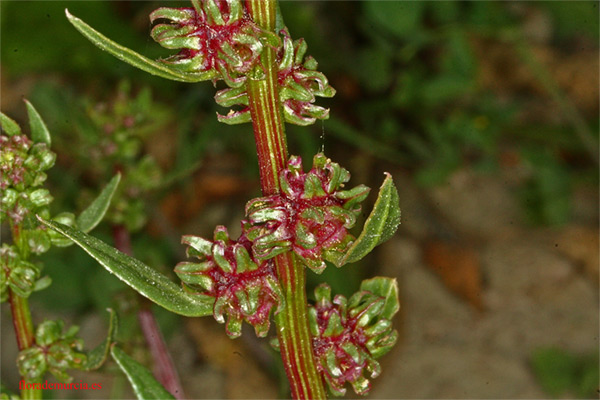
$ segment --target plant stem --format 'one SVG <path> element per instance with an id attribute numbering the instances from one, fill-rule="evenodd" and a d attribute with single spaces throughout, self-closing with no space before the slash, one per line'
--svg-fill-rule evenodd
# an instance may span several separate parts
<path id="1" fill-rule="evenodd" d="M 141 305 L 137 313 L 139 324 L 151 354 L 154 368 L 152 373 L 155 377 L 165 388 L 170 393 L 177 399 L 183 399 L 185 396 L 179 377 L 155 317 L 152 311 L 147 304 L 147 300 L 138 294 Z M 112 233 L 115 247 L 124 253 L 133 256 L 133 252 L 130 233 L 124 225 L 112 225 Z"/>
<path id="2" fill-rule="evenodd" d="M 11 290 L 9 290 L 9 300 L 14 328 L 19 352 L 27 349 L 33 345 L 35 341 L 34 330 L 31 314 L 27 298 L 19 296 Z M 39 380 L 31 380 L 23 378 L 24 385 L 21 389 L 21 399 L 42 399 L 42 389 L 28 389 L 26 384 L 37 383 Z M 21 228 L 19 224 L 13 225 L 11 223 L 11 228 L 13 241 L 17 246 L 20 253 L 24 253 L 24 247 L 21 243 L 21 238 L 20 234 Z"/>
<path id="3" fill-rule="evenodd" d="M 286 166 L 288 157 L 285 130 L 278 94 L 277 68 L 275 64 L 275 55 L 273 49 L 267 46 L 263 52 L 261 60 L 265 75 L 263 80 L 254 80 L 249 77 L 247 85 L 249 98 L 249 105 L 251 114 L 260 170 L 260 178 L 263 195 L 270 195 L 279 192 L 279 174 Z M 273 30 L 275 25 L 275 2 L 271 0 L 250 0 L 250 8 L 255 22 L 264 29 Z"/>
<path id="4" fill-rule="evenodd" d="M 28 299 L 15 294 L 11 289 L 9 292 L 9 298 L 13 320 L 13 324 L 15 331 L 18 347 L 20 351 L 24 350 L 32 346 L 34 342 L 34 335 L 32 319 L 28 304 Z"/>
<path id="5" fill-rule="evenodd" d="M 304 266 L 298 263 L 293 253 L 284 253 L 275 258 L 276 269 L 278 277 L 283 289 L 285 301 L 285 308 L 279 313 L 275 317 L 282 360 L 285 367 L 290 386 L 292 397 L 296 399 L 325 399 L 326 395 L 320 374 L 317 369 L 313 353 L 311 338 L 308 326 L 306 290 L 305 285 L 306 272 Z"/>
<path id="6" fill-rule="evenodd" d="M 157 379 L 165 388 L 169 392 L 177 399 L 185 399 L 185 394 L 175 367 L 154 314 L 148 305 L 142 304 L 141 308 L 138 312 L 138 320 L 154 362 L 154 375 Z"/>
<path id="7" fill-rule="evenodd" d="M 32 346 L 35 342 L 33 324 L 27 298 L 22 297 L 18 295 L 11 290 L 9 290 L 9 299 L 14 327 L 19 351 L 22 351 Z M 30 380 L 23 377 L 22 381 L 24 384 L 21 389 L 21 399 L 42 399 L 42 389 L 27 388 L 27 384 L 39 383 L 39 380 Z"/>
<path id="8" fill-rule="evenodd" d="M 292 397 L 296 399 L 326 399 L 324 387 L 314 359 L 307 315 L 307 305 L 305 289 L 305 268 L 297 263 L 294 254 L 290 252 L 276 256 L 274 260 L 278 277 L 284 293 L 285 303 L 284 309 L 275 316 L 281 355 L 290 385 Z M 262 65 L 265 75 L 264 79 L 258 80 L 248 79 L 247 88 L 257 150 L 260 173 L 261 188 L 264 195 L 279 193 L 279 174 L 286 166 L 288 158 L 282 110 L 279 100 L 276 59 L 276 55 L 273 49 L 266 46 L 261 57 Z M 265 30 L 275 31 L 276 0 L 247 0 L 247 6 L 254 21 Z"/>

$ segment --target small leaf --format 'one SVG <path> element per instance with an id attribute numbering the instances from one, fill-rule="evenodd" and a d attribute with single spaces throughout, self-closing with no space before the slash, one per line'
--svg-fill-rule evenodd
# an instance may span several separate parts
<path id="1" fill-rule="evenodd" d="M 34 292 L 39 291 L 45 289 L 51 285 L 52 281 L 52 279 L 48 276 L 44 276 L 36 281 L 34 285 L 33 290 Z"/>
<path id="2" fill-rule="evenodd" d="M 106 269 L 144 296 L 168 310 L 184 316 L 204 316 L 212 314 L 213 298 L 203 295 L 195 295 L 187 293 L 179 286 L 162 274 L 138 260 L 127 255 L 99 240 L 82 232 L 59 223 L 44 220 L 38 216 L 40 222 L 72 240 L 101 264 Z"/>
<path id="3" fill-rule="evenodd" d="M 162 7 L 157 9 L 150 14 L 150 22 L 153 24 L 156 20 L 161 19 L 168 19 L 174 22 L 181 23 L 188 21 L 194 18 L 194 14 L 192 10 L 188 9 L 172 8 Z"/>
<path id="4" fill-rule="evenodd" d="M 25 100 L 26 105 L 28 114 L 31 132 L 31 138 L 34 142 L 39 143 L 44 143 L 50 146 L 51 142 L 51 138 L 50 133 L 47 127 L 41 117 L 37 111 L 29 101 Z"/>
<path id="5" fill-rule="evenodd" d="M 118 328 L 118 320 L 116 312 L 110 308 L 106 310 L 110 313 L 109 322 L 109 327 L 106 339 L 99 345 L 88 353 L 87 361 L 84 369 L 88 371 L 97 369 L 101 367 L 107 359 L 110 348 L 115 339 Z"/>
<path id="6" fill-rule="evenodd" d="M 111 54 L 121 60 L 148 73 L 164 78 L 182 82 L 198 82 L 213 79 L 217 77 L 217 73 L 213 70 L 204 72 L 184 72 L 173 66 L 157 61 L 152 60 L 129 49 L 116 43 L 92 28 L 80 19 L 70 14 L 68 10 L 65 10 L 67 17 L 76 29 L 95 45 L 101 49 Z"/>
<path id="7" fill-rule="evenodd" d="M 389 239 L 395 232 L 400 222 L 400 211 L 398 194 L 390 174 L 386 173 L 386 177 L 380 189 L 379 194 L 372 211 L 368 218 L 360 235 L 354 242 L 343 258 L 338 262 L 337 267 L 341 266 L 347 263 L 355 262 L 361 259 L 375 247 L 381 243 Z"/>
<path id="8" fill-rule="evenodd" d="M 375 277 L 371 279 L 363 280 L 360 286 L 361 291 L 367 291 L 384 298 L 385 302 L 382 310 L 379 315 L 382 318 L 391 320 L 392 318 L 400 308 L 398 294 L 398 287 L 396 279 L 384 277 Z"/>
<path id="9" fill-rule="evenodd" d="M 22 135 L 22 132 L 18 124 L 13 120 L 9 117 L 4 114 L 5 113 L 0 113 L 0 122 L 2 130 L 4 130 L 8 136 Z"/>
<path id="10" fill-rule="evenodd" d="M 244 111 L 238 111 L 230 110 L 227 115 L 222 115 L 217 112 L 217 118 L 219 122 L 224 123 L 228 125 L 234 125 L 251 122 L 252 121 L 251 116 L 249 109 L 245 109 Z"/>
<path id="11" fill-rule="evenodd" d="M 112 198 L 121 179 L 121 175 L 117 173 L 105 187 L 99 195 L 77 218 L 77 226 L 84 232 L 89 232 L 101 221 L 109 207 Z"/>
<path id="12" fill-rule="evenodd" d="M 129 356 L 118 347 L 112 345 L 111 350 L 111 355 L 124 373 L 131 384 L 137 398 L 141 400 L 144 399 L 175 399 L 172 395 L 157 381 L 149 370 Z"/>

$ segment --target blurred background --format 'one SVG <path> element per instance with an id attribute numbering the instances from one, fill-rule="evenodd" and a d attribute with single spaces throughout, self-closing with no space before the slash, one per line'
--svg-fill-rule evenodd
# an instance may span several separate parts
<path id="1" fill-rule="evenodd" d="M 598 398 L 599 264 L 598 248 L 599 10 L 596 1 L 475 2 L 345 1 L 281 1 L 281 10 L 293 38 L 303 37 L 338 95 L 318 103 L 331 108 L 331 118 L 308 128 L 287 126 L 289 153 L 302 155 L 306 166 L 319 149 L 352 173 L 351 185 L 365 183 L 377 189 L 386 170 L 393 174 L 399 191 L 403 220 L 397 235 L 359 263 L 338 270 L 331 266 L 320 277 L 308 271 L 310 288 L 326 280 L 337 294 L 352 295 L 362 279 L 379 274 L 398 278 L 402 308 L 395 322 L 401 338 L 393 351 L 382 359 L 383 374 L 374 381 L 370 398 Z M 215 90 L 210 83 L 182 84 L 148 76 L 98 50 L 75 31 L 64 17 L 65 8 L 108 36 L 153 59 L 170 54 L 150 39 L 148 13 L 167 2 L 121 1 L 1 1 L 1 110 L 27 127 L 23 97 L 31 101 L 49 125 L 58 159 L 47 180 L 55 199 L 52 212 L 81 210 L 118 169 L 124 172 L 124 180 L 107 219 L 93 234 L 111 243 L 116 229 L 128 230 L 135 256 L 166 273 L 186 257 L 179 237 L 185 233 L 211 237 L 214 226 L 221 223 L 237 233 L 246 200 L 259 195 L 258 169 L 250 125 L 228 126 L 216 122 L 215 112 L 227 112 L 213 102 Z M 186 319 L 155 309 L 188 398 L 272 398 L 288 396 L 278 355 L 249 331 L 233 342 L 212 318 Z M 80 325 L 88 349 L 99 343 L 106 328 L 105 307 L 116 307 L 121 317 L 120 337 L 128 352 L 144 363 L 151 362 L 135 317 L 140 300 L 78 248 L 55 248 L 42 257 L 53 286 L 31 296 L 35 322 L 58 316 Z M 54 398 L 119 398 L 132 396 L 124 380 L 110 363 L 97 373 L 75 375 L 76 381 L 104 383 L 102 393 L 53 392 Z M 14 367 L 16 353 L 9 309 L 2 306 L 2 382 L 15 389 L 19 378 Z"/>

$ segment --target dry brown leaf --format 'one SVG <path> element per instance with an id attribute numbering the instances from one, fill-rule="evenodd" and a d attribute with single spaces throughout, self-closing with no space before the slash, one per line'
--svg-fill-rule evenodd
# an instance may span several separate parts
<path id="1" fill-rule="evenodd" d="M 575 262 L 582 265 L 584 273 L 598 285 L 600 276 L 599 266 L 600 262 L 599 240 L 600 234 L 598 228 L 594 228 L 581 226 L 572 226 L 565 229 L 557 240 L 556 247 L 560 252 Z"/>
<path id="2" fill-rule="evenodd" d="M 441 278 L 443 282 L 450 291 L 466 301 L 478 310 L 483 310 L 482 295 L 482 284 L 479 259 L 477 253 L 472 249 L 464 245 L 438 240 L 432 240 L 426 242 L 423 247 L 423 257 L 426 264 Z"/>

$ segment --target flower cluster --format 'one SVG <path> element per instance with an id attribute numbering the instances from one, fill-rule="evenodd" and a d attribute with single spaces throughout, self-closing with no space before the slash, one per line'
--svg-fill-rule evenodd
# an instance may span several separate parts
<path id="1" fill-rule="evenodd" d="M 217 114 L 220 121 L 230 124 L 244 123 L 251 121 L 247 92 L 245 84 L 247 77 L 251 75 L 253 79 L 260 79 L 264 72 L 259 61 L 265 45 L 277 48 L 278 82 L 280 87 L 279 98 L 283 108 L 285 121 L 299 125 L 310 125 L 318 119 L 328 119 L 329 109 L 314 105 L 315 96 L 326 97 L 333 97 L 335 93 L 324 74 L 317 71 L 317 61 L 310 56 L 305 57 L 307 46 L 303 39 L 292 41 L 287 30 L 281 30 L 282 41 L 276 34 L 265 31 L 258 27 L 246 13 L 241 0 L 204 0 L 193 2 L 195 8 L 159 8 L 150 15 L 151 22 L 167 19 L 169 23 L 156 24 L 151 33 L 153 39 L 164 47 L 171 49 L 180 49 L 179 54 L 160 61 L 177 67 L 183 71 L 203 74 L 204 79 L 223 79 L 229 87 L 218 92 L 215 97 L 216 102 L 224 107 L 241 106 L 240 110 L 232 110 L 226 115 Z"/>
<path id="2" fill-rule="evenodd" d="M 322 154 L 318 154 L 314 157 L 312 169 L 307 173 L 302 172 L 302 161 L 300 157 L 291 157 L 287 169 L 280 174 L 281 194 L 253 199 L 246 206 L 246 220 L 242 220 L 242 233 L 238 241 L 230 240 L 226 227 L 218 226 L 214 232 L 214 240 L 210 241 L 196 236 L 183 236 L 183 242 L 189 246 L 187 251 L 188 257 L 197 257 L 201 262 L 182 262 L 176 266 L 175 271 L 187 290 L 215 297 L 213 312 L 216 321 L 225 322 L 224 314 L 228 317 L 226 329 L 229 336 L 236 337 L 241 334 L 241 324 L 244 320 L 253 325 L 258 336 L 264 336 L 268 333 L 270 312 L 274 309 L 276 313 L 283 305 L 283 296 L 274 271 L 273 256 L 292 250 L 305 265 L 319 273 L 326 267 L 324 259 L 337 264 L 355 238 L 348 231 L 354 224 L 361 209 L 360 203 L 369 194 L 369 188 L 361 185 L 351 190 L 340 190 L 350 178 L 349 172 Z"/>
<path id="3" fill-rule="evenodd" d="M 184 236 L 182 241 L 189 246 L 187 251 L 188 257 L 198 257 L 200 263 L 183 262 L 176 265 L 175 272 L 183 282 L 186 289 L 215 297 L 213 313 L 216 320 L 221 323 L 225 322 L 224 315 L 228 317 L 226 327 L 227 334 L 233 338 L 241 336 L 241 325 L 243 320 L 254 326 L 257 336 L 264 337 L 268 333 L 270 312 L 275 308 L 277 312 L 283 305 L 283 295 L 275 275 L 273 261 L 262 261 L 254 259 L 251 254 L 251 244 L 243 234 L 237 241 L 230 240 L 226 227 L 218 226 L 214 233 L 214 241 L 209 241 L 197 236 Z"/>
<path id="4" fill-rule="evenodd" d="M 39 188 L 47 178 L 45 171 L 53 166 L 56 158 L 55 154 L 51 152 L 45 143 L 34 143 L 26 136 L 21 134 L 9 135 L 1 134 L 0 139 L 0 189 L 2 189 L 2 197 L 0 207 L 0 221 L 7 219 L 13 224 L 20 224 L 27 216 L 30 210 L 37 210 L 48 205 L 53 200 L 47 189 Z"/>
<path id="5" fill-rule="evenodd" d="M 26 298 L 34 291 L 40 290 L 47 287 L 51 283 L 51 279 L 47 276 L 40 279 L 41 271 L 39 266 L 23 259 L 20 256 L 15 246 L 4 243 L 0 249 L 0 301 L 3 302 L 7 300 L 9 287 L 16 295 Z M 43 236 L 44 232 L 37 230 L 32 231 Z M 36 243 L 45 243 L 46 239 L 43 238 Z M 49 238 L 47 241 L 47 247 L 51 247 Z"/>
<path id="6" fill-rule="evenodd" d="M 333 393 L 337 395 L 345 394 L 345 383 L 349 382 L 357 394 L 364 395 L 370 390 L 370 382 L 364 375 L 365 371 L 373 378 L 377 377 L 382 369 L 375 359 L 388 352 L 397 341 L 397 332 L 392 329 L 391 318 L 398 309 L 397 291 L 393 290 L 386 295 L 373 287 L 395 288 L 395 281 L 388 278 L 374 278 L 363 282 L 361 289 L 348 300 L 343 295 L 337 295 L 331 302 L 331 288 L 324 283 L 315 289 L 316 305 L 309 308 L 309 322 L 313 339 L 313 348 L 319 370 Z"/>
<path id="7" fill-rule="evenodd" d="M 159 8 L 150 15 L 150 21 L 167 20 L 171 23 L 156 25 L 151 32 L 152 38 L 164 47 L 171 49 L 181 49 L 178 54 L 161 61 L 175 66 L 186 72 L 196 72 L 203 73 L 206 79 L 223 79 L 230 87 L 238 87 L 244 83 L 246 76 L 257 64 L 265 42 L 277 45 L 278 37 L 262 30 L 245 14 L 242 0 L 205 0 L 193 2 L 195 8 Z"/>
<path id="8" fill-rule="evenodd" d="M 360 204 L 367 196 L 370 189 L 364 185 L 360 185 L 350 190 L 340 190 L 350 180 L 350 174 L 338 164 L 333 162 L 320 152 L 314 157 L 312 169 L 305 174 L 302 170 L 302 161 L 300 157 L 292 156 L 289 161 L 288 168 L 280 174 L 281 193 L 252 200 L 246 206 L 247 223 L 245 228 L 248 237 L 252 242 L 253 253 L 259 259 L 267 259 L 284 252 L 293 251 L 306 266 L 320 274 L 326 266 L 324 259 L 338 265 L 341 258 L 355 238 L 347 230 L 353 227 L 361 209 Z"/>
<path id="9" fill-rule="evenodd" d="M 40 143 L 34 144 L 26 135 L 16 135 L 12 136 L 0 135 L 0 189 L 5 190 L 8 188 L 13 188 L 17 190 L 22 190 L 27 187 L 34 186 L 39 186 L 45 181 L 46 177 L 44 171 L 50 168 L 54 163 L 55 158 L 54 154 L 49 151 L 46 144 Z"/>
<path id="10" fill-rule="evenodd" d="M 55 232 L 46 230 L 34 216 L 38 215 L 46 219 L 50 218 L 49 204 L 54 200 L 48 189 L 41 187 L 47 177 L 45 172 L 55 164 L 56 155 L 49 148 L 47 143 L 33 141 L 21 133 L 19 126 L 11 119 L 0 113 L 3 120 L 5 134 L 0 135 L 0 188 L 2 189 L 0 201 L 0 222 L 7 221 L 12 229 L 14 245 L 10 246 L 5 244 L 0 251 L 1 283 L 1 301 L 5 300 L 7 287 L 12 288 L 19 296 L 27 297 L 32 291 L 47 287 L 50 282 L 48 277 L 39 280 L 40 270 L 36 265 L 26 261 L 30 253 L 41 254 L 49 250 L 52 244 L 63 245 L 71 242 Z M 75 224 L 75 216 L 71 213 L 61 213 L 52 219 L 71 226 Z"/>
<path id="11" fill-rule="evenodd" d="M 335 95 L 335 89 L 329 85 L 328 81 L 324 74 L 317 71 L 318 62 L 311 56 L 304 57 L 308 46 L 303 39 L 292 41 L 287 30 L 282 30 L 283 45 L 279 49 L 277 56 L 278 69 L 277 76 L 279 87 L 279 99 L 283 108 L 283 114 L 286 122 L 304 126 L 312 124 L 318 119 L 327 119 L 329 115 L 329 109 L 315 105 L 316 96 L 329 98 Z M 236 105 L 243 107 L 238 111 L 231 110 L 227 115 L 218 115 L 219 121 L 231 124 L 250 122 L 250 111 L 248 105 L 248 95 L 244 86 L 222 89 L 216 94 L 215 99 L 218 104 L 225 107 L 230 107 Z"/>
<path id="12" fill-rule="evenodd" d="M 121 81 L 118 86 L 116 93 L 107 100 L 99 101 L 88 99 L 87 113 L 92 130 L 86 125 L 78 128 L 70 139 L 76 144 L 78 161 L 86 175 L 96 180 L 95 184 L 99 185 L 110 179 L 116 169 L 122 174 L 122 180 L 112 201 L 106 217 L 112 225 L 124 225 L 130 233 L 138 231 L 148 222 L 144 202 L 148 193 L 155 189 L 162 183 L 163 173 L 155 157 L 145 151 L 145 146 L 156 133 L 166 130 L 172 119 L 166 106 L 152 99 L 152 93 L 149 88 L 144 88 L 135 94 L 128 81 Z M 82 197 L 92 194 L 84 191 Z"/>
<path id="13" fill-rule="evenodd" d="M 317 61 L 311 56 L 305 57 L 307 45 L 303 38 L 292 41 L 287 30 L 283 30 L 283 46 L 280 52 L 278 77 L 280 88 L 279 97 L 283 106 L 284 116 L 287 122 L 299 125 L 310 125 L 318 119 L 327 119 L 329 115 L 329 109 L 314 105 L 315 96 L 331 98 L 335 95 L 335 90 L 328 84 L 328 80 L 323 73 L 317 71 Z"/>
<path id="14" fill-rule="evenodd" d="M 51 373 L 58 379 L 62 381 L 68 381 L 72 378 L 66 372 L 67 369 L 82 369 L 86 368 L 87 358 L 86 354 L 82 352 L 83 341 L 77 338 L 78 327 L 74 326 L 63 333 L 64 323 L 60 321 L 45 321 L 38 326 L 36 330 L 34 345 L 20 352 L 17 359 L 17 363 L 21 376 L 31 380 L 39 379 L 47 370 Z"/>
<path id="15" fill-rule="evenodd" d="M 45 172 L 55 164 L 56 155 L 49 149 L 50 137 L 44 122 L 31 104 L 26 101 L 30 122 L 32 140 L 23 134 L 18 124 L 1 112 L 0 117 L 4 133 L 0 137 L 0 189 L 2 189 L 0 201 L 0 222 L 8 222 L 12 235 L 12 244 L 4 243 L 0 249 L 0 302 L 6 302 L 10 288 L 15 295 L 26 298 L 34 291 L 46 288 L 52 282 L 48 276 L 41 277 L 41 266 L 29 261 L 32 254 L 42 254 L 49 250 L 52 245 L 65 246 L 73 243 L 58 233 L 47 229 L 39 223 L 36 215 L 44 219 L 51 219 L 49 206 L 53 198 L 48 190 L 41 187 L 47 177 Z M 76 226 L 75 214 L 65 212 L 54 216 L 53 220 L 69 226 Z"/>

